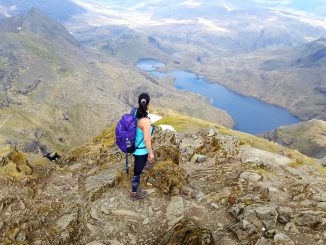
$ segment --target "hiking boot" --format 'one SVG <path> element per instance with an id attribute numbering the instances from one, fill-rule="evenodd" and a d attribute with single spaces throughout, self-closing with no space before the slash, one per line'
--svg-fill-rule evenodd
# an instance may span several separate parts
<path id="1" fill-rule="evenodd" d="M 135 192 L 131 192 L 130 194 L 130 198 L 133 200 L 141 199 L 145 198 L 148 194 L 148 192 L 146 191 L 139 191 Z"/>

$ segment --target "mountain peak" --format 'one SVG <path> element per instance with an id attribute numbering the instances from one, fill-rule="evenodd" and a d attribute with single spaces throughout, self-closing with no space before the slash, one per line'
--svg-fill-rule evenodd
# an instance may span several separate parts
<path id="1" fill-rule="evenodd" d="M 32 7 L 31 9 L 24 14 L 26 20 L 27 19 L 32 18 L 36 19 L 40 19 L 40 18 L 44 19 L 45 18 L 50 19 L 46 14 L 39 9 L 35 7 Z M 51 21 L 55 21 L 53 20 L 51 19 Z"/>
<path id="2" fill-rule="evenodd" d="M 63 25 L 53 19 L 49 17 L 40 10 L 34 7 L 24 14 L 4 19 L 0 23 L 0 32 L 13 32 L 15 33 L 24 32 L 36 34 L 46 40 L 56 40 L 62 42 L 73 44 L 75 46 L 79 46 L 76 40 L 70 34 Z"/>

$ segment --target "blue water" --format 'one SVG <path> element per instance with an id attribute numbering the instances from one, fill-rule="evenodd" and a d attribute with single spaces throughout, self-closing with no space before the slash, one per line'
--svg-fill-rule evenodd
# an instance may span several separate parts
<path id="1" fill-rule="evenodd" d="M 252 134 L 258 134 L 273 130 L 280 126 L 293 124 L 301 121 L 292 115 L 285 109 L 271 105 L 260 100 L 250 97 L 242 96 L 229 90 L 220 84 L 214 83 L 210 83 L 204 78 L 198 78 L 194 73 L 178 70 L 168 73 L 157 72 L 155 67 L 161 67 L 165 64 L 153 59 L 140 59 L 137 65 L 139 68 L 144 70 L 153 76 L 160 77 L 165 77 L 169 76 L 175 79 L 174 84 L 177 89 L 182 90 L 191 91 L 210 98 L 210 103 L 216 107 L 225 110 L 231 115 L 235 122 L 234 129 Z"/>

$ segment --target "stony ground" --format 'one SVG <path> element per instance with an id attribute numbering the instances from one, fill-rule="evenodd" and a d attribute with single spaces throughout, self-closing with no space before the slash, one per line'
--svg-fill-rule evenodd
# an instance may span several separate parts
<path id="1" fill-rule="evenodd" d="M 0 194 L 0 244 L 86 244 L 91 245 L 110 244 L 114 245 L 127 244 L 255 244 L 326 244 L 326 178 L 324 169 L 311 163 L 301 162 L 297 159 L 253 148 L 250 143 L 233 136 L 228 136 L 220 133 L 215 129 L 208 129 L 191 134 L 160 131 L 155 132 L 154 142 L 157 159 L 156 164 L 143 175 L 143 189 L 147 189 L 150 193 L 149 197 L 139 201 L 129 200 L 130 177 L 124 173 L 124 157 L 114 145 L 110 129 L 90 143 L 70 151 L 59 164 L 40 161 L 29 164 L 25 156 L 17 150 L 9 149 L 1 151 L 0 174 L 1 183 Z"/>

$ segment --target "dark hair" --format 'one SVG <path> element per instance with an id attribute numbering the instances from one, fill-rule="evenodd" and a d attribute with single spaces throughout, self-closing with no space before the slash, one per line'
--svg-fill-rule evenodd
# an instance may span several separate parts
<path id="1" fill-rule="evenodd" d="M 138 104 L 139 106 L 137 110 L 136 117 L 139 118 L 147 117 L 148 115 L 148 111 L 147 113 L 148 107 L 148 105 L 150 101 L 150 97 L 148 93 L 141 93 L 138 98 Z"/>

